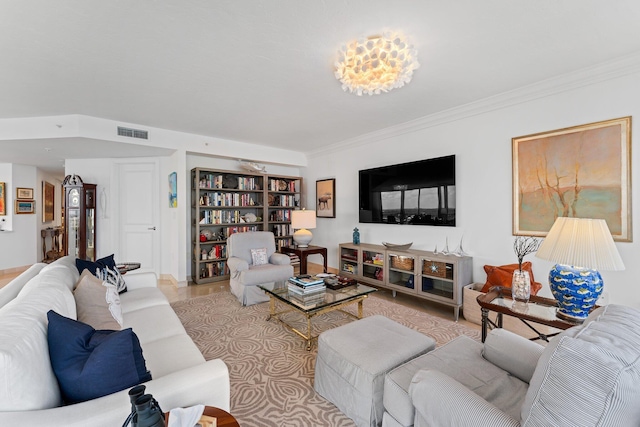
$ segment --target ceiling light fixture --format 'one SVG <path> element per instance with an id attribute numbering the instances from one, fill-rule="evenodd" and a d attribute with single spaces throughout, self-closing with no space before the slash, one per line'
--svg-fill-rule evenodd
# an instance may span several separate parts
<path id="1" fill-rule="evenodd" d="M 338 52 L 338 60 L 335 64 L 336 69 L 335 74 L 336 78 L 342 82 L 342 89 L 361 96 L 363 93 L 371 95 L 389 91 L 395 88 L 399 88 L 410 82 L 414 71 L 419 67 L 417 52 L 401 33 L 393 32 L 386 32 L 381 35 L 372 36 L 368 38 L 353 41 L 341 48 Z"/>

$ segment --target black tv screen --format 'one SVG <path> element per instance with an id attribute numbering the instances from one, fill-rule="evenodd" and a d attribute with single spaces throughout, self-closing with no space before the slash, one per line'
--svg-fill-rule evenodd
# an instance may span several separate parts
<path id="1" fill-rule="evenodd" d="M 419 225 L 456 226 L 455 155 L 363 170 L 359 171 L 359 222 L 364 223 L 411 224 Z"/>

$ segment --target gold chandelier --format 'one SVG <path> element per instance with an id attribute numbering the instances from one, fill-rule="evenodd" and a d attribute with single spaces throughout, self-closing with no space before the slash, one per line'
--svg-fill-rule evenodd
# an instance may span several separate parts
<path id="1" fill-rule="evenodd" d="M 342 84 L 342 89 L 361 96 L 363 93 L 371 95 L 389 91 L 395 88 L 399 88 L 410 82 L 415 69 L 419 68 L 417 57 L 417 51 L 410 45 L 402 34 L 395 32 L 386 32 L 381 35 L 372 36 L 366 39 L 355 40 L 344 46 L 338 52 L 338 60 L 335 64 L 336 69 L 335 76 Z"/>

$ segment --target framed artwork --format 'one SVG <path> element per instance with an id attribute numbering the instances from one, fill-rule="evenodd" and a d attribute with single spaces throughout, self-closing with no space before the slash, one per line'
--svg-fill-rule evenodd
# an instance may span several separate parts
<path id="1" fill-rule="evenodd" d="M 632 242 L 631 207 L 631 116 L 525 136 L 512 138 L 513 174 L 513 235 L 545 236 L 557 217 L 569 217 L 605 219 L 615 241 Z"/>
<path id="2" fill-rule="evenodd" d="M 15 203 L 15 213 L 18 214 L 31 214 L 35 213 L 35 200 L 16 200 Z"/>
<path id="3" fill-rule="evenodd" d="M 25 199 L 30 200 L 34 199 L 33 190 L 32 188 L 21 188 L 19 186 L 16 190 L 16 198 L 20 200 L 21 200 Z"/>
<path id="4" fill-rule="evenodd" d="M 335 179 L 316 180 L 316 217 L 335 218 Z"/>
<path id="5" fill-rule="evenodd" d="M 55 198 L 55 186 L 43 180 L 42 185 L 43 214 L 43 222 L 51 222 L 54 220 Z"/>
<path id="6" fill-rule="evenodd" d="M 4 182 L 0 182 L 0 215 L 2 216 L 6 215 L 6 185 Z"/>
<path id="7" fill-rule="evenodd" d="M 168 177 L 169 189 L 169 207 L 172 208 L 177 208 L 177 173 L 175 172 L 171 172 Z"/>

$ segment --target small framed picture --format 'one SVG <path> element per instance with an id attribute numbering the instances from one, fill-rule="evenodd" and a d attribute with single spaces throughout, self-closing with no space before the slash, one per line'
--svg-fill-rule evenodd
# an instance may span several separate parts
<path id="1" fill-rule="evenodd" d="M 15 189 L 17 194 L 16 197 L 18 200 L 30 200 L 34 199 L 34 195 L 33 188 L 21 188 L 19 187 Z"/>
<path id="2" fill-rule="evenodd" d="M 316 211 L 317 217 L 335 218 L 336 213 L 335 208 L 335 179 L 316 180 Z"/>
<path id="3" fill-rule="evenodd" d="M 15 203 L 15 213 L 18 214 L 34 214 L 35 212 L 35 200 L 16 200 Z"/>
<path id="4" fill-rule="evenodd" d="M 6 216 L 6 185 L 4 182 L 0 182 L 0 215 L 4 216 L 5 214 Z"/>

